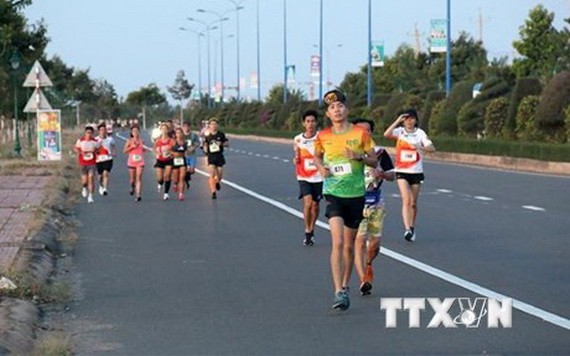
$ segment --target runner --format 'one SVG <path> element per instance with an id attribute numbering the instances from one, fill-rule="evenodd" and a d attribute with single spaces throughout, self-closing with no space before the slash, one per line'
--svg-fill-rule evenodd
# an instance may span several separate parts
<path id="1" fill-rule="evenodd" d="M 116 143 L 113 137 L 108 135 L 109 127 L 104 123 L 98 124 L 98 128 L 99 135 L 96 140 L 99 142 L 100 146 L 97 152 L 96 159 L 97 171 L 99 175 L 99 194 L 107 196 L 108 192 L 107 189 L 110 175 L 113 165 L 113 159 L 116 155 Z M 111 134 L 112 132 L 112 126 L 111 128 Z"/>
<path id="2" fill-rule="evenodd" d="M 201 145 L 199 136 L 195 133 L 191 131 L 189 122 L 185 121 L 182 128 L 184 133 L 184 137 L 187 143 L 188 147 L 187 153 L 186 160 L 187 169 L 185 175 L 185 179 L 186 188 L 189 189 L 192 174 L 194 174 L 197 160 L 196 153 L 196 149 Z"/>
<path id="3" fill-rule="evenodd" d="M 89 125 L 85 127 L 84 135 L 78 139 L 74 147 L 74 151 L 78 154 L 78 162 L 81 168 L 82 197 L 87 198 L 87 203 L 93 203 L 94 181 L 94 177 L 96 173 L 96 152 L 100 145 L 94 137 L 94 130 L 92 126 Z"/>
<path id="4" fill-rule="evenodd" d="M 416 238 L 415 223 L 417 215 L 417 203 L 422 184 L 425 178 L 423 172 L 422 156 L 421 151 L 434 152 L 435 148 L 432 142 L 424 131 L 417 126 L 418 118 L 416 109 L 410 109 L 401 113 L 395 121 L 388 127 L 384 133 L 385 137 L 396 141 L 396 178 L 402 200 L 402 217 L 405 230 L 404 237 L 407 241 L 413 242 Z M 404 127 L 397 127 L 402 123 Z"/>
<path id="5" fill-rule="evenodd" d="M 184 200 L 185 181 L 186 167 L 186 161 L 185 154 L 188 148 L 187 140 L 186 142 L 183 131 L 180 127 L 175 130 L 175 137 L 173 146 L 171 148 L 173 159 L 172 178 L 174 182 L 175 187 L 175 191 L 178 192 L 178 198 L 180 201 Z"/>
<path id="6" fill-rule="evenodd" d="M 314 227 L 319 214 L 319 204 L 322 197 L 322 178 L 317 169 L 314 162 L 315 142 L 317 134 L 318 118 L 318 113 L 314 110 L 308 110 L 303 114 L 302 121 L 305 132 L 294 137 L 294 161 L 296 169 L 296 173 L 300 191 L 299 195 L 299 199 L 303 199 L 303 211 L 305 230 L 305 235 L 303 243 L 306 246 L 311 246 L 315 244 L 314 231 Z"/>
<path id="7" fill-rule="evenodd" d="M 129 171 L 130 195 L 135 195 L 135 201 L 140 202 L 142 199 L 142 174 L 145 164 L 144 157 L 144 153 L 147 149 L 144 144 L 140 136 L 140 129 L 137 125 L 131 127 L 130 132 L 130 137 L 126 142 L 122 153 L 128 154 L 127 164 Z"/>
<path id="8" fill-rule="evenodd" d="M 217 199 L 216 191 L 220 191 L 221 187 L 220 183 L 223 177 L 223 167 L 226 162 L 223 154 L 224 148 L 229 146 L 228 141 L 224 133 L 218 130 L 219 125 L 217 118 L 212 118 L 209 122 L 209 134 L 204 139 L 203 149 L 207 156 L 208 163 L 209 179 L 209 184 L 212 199 Z"/>
<path id="9" fill-rule="evenodd" d="M 360 224 L 358 230 L 355 243 L 355 266 L 361 282 L 359 289 L 362 295 L 367 295 L 371 294 L 372 284 L 374 278 L 373 273 L 372 263 L 379 253 L 380 249 L 383 226 L 386 213 L 381 187 L 383 180 L 393 181 L 395 176 L 393 163 L 387 151 L 383 147 L 375 146 L 374 151 L 378 161 L 378 167 L 365 167 L 365 185 L 366 189 L 365 198 L 365 206 L 363 212 L 363 219 Z M 367 131 L 369 135 L 372 135 L 374 128 L 374 124 L 373 120 L 357 119 L 352 122 Z"/>
<path id="10" fill-rule="evenodd" d="M 160 124 L 161 137 L 156 140 L 154 146 L 154 150 L 156 157 L 156 162 L 154 166 L 156 169 L 156 177 L 158 184 L 158 192 L 160 193 L 164 185 L 163 200 L 169 200 L 169 192 L 171 184 L 171 180 L 173 161 L 171 149 L 174 144 L 174 140 L 169 137 L 169 126 L 165 123 Z"/>
<path id="11" fill-rule="evenodd" d="M 327 203 L 325 215 L 328 219 L 332 240 L 332 247 L 330 261 L 335 294 L 332 308 L 344 310 L 349 309 L 350 303 L 348 293 L 348 287 L 354 259 L 353 249 L 355 236 L 362 217 L 365 190 L 364 183 L 364 163 L 375 166 L 377 162 L 374 151 L 374 142 L 367 132 L 360 128 L 352 125 L 347 121 L 348 111 L 345 95 L 336 89 L 325 93 L 324 101 L 327 106 L 326 113 L 331 122 L 331 126 L 319 132 L 315 145 L 315 163 L 324 180 L 323 191 Z"/>

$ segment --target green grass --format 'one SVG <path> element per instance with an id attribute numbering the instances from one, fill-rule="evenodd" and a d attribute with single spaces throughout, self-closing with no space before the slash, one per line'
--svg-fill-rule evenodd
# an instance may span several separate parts
<path id="1" fill-rule="evenodd" d="M 570 162 L 570 143 L 559 144 L 536 142 L 527 142 L 492 139 L 479 140 L 456 137 L 444 137 L 431 137 L 437 150 L 443 152 L 450 152 L 513 157 L 534 159 L 543 161 Z M 256 135 L 269 137 L 288 138 L 292 138 L 301 131 L 295 132 L 280 130 L 258 129 L 249 129 L 227 128 L 225 132 L 242 135 Z M 386 139 L 378 134 L 373 136 L 378 144 L 390 147 L 394 146 L 394 142 Z"/>

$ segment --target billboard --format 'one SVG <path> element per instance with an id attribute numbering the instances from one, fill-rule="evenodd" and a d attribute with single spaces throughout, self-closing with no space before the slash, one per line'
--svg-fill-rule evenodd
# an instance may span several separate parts
<path id="1" fill-rule="evenodd" d="M 61 127 L 61 114 L 60 110 L 38 110 L 37 119 L 37 135 L 38 161 L 48 161 L 61 160 L 62 156 Z"/>

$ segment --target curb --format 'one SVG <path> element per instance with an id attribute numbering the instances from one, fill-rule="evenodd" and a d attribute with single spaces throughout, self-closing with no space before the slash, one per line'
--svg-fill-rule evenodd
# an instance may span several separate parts
<path id="1" fill-rule="evenodd" d="M 25 271 L 34 285 L 45 285 L 49 280 L 55 269 L 56 258 L 61 248 L 57 238 L 61 230 L 60 226 L 63 222 L 64 209 L 62 204 L 65 200 L 64 192 L 58 192 L 51 204 L 47 207 L 48 211 L 45 218 L 45 222 L 39 230 L 21 245 L 16 258 L 12 265 L 12 269 L 18 271 Z M 23 354 L 29 354 L 33 350 L 36 339 L 36 326 L 40 320 L 41 308 L 37 303 L 35 295 L 32 301 L 21 299 L 6 297 L 0 299 L 0 354 L 8 353 Z"/>
<path id="2" fill-rule="evenodd" d="M 497 169 L 505 171 L 511 171 L 542 174 L 548 174 L 566 177 L 570 177 L 570 162 L 559 162 L 545 161 L 523 158 L 519 158 L 503 156 L 493 156 L 459 153 L 445 152 L 425 153 L 426 160 L 431 161 L 437 161 L 453 163 Z M 251 135 L 245 135 L 227 134 L 228 137 L 239 138 L 249 140 L 292 145 L 292 139 L 275 138 Z M 387 151 L 392 155 L 396 152 L 393 147 L 386 147 Z"/>

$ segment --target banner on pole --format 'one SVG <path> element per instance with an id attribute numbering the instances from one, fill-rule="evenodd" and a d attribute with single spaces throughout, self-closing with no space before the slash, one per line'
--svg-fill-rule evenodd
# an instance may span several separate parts
<path id="1" fill-rule="evenodd" d="M 287 68 L 287 84 L 290 85 L 294 85 L 296 82 L 296 66 L 294 65 L 288 65 Z"/>
<path id="2" fill-rule="evenodd" d="M 37 136 L 38 158 L 39 161 L 50 161 L 61 160 L 62 156 L 61 127 L 61 114 L 60 110 L 38 110 L 37 115 Z"/>
<path id="3" fill-rule="evenodd" d="M 258 83 L 258 77 L 256 72 L 252 72 L 250 76 L 250 88 L 253 89 L 257 89 L 259 84 Z"/>
<path id="4" fill-rule="evenodd" d="M 371 43 L 371 59 L 372 59 L 371 63 L 372 67 L 380 67 L 384 66 L 384 42 L 382 41 L 376 41 Z"/>
<path id="5" fill-rule="evenodd" d="M 314 77 L 319 78 L 320 76 L 321 59 L 319 55 L 311 55 L 310 68 L 310 73 L 311 77 Z"/>
<path id="6" fill-rule="evenodd" d="M 445 53 L 447 49 L 447 35 L 446 31 L 447 25 L 447 20 L 443 19 L 432 19 L 430 27 L 430 52 L 435 53 Z"/>

